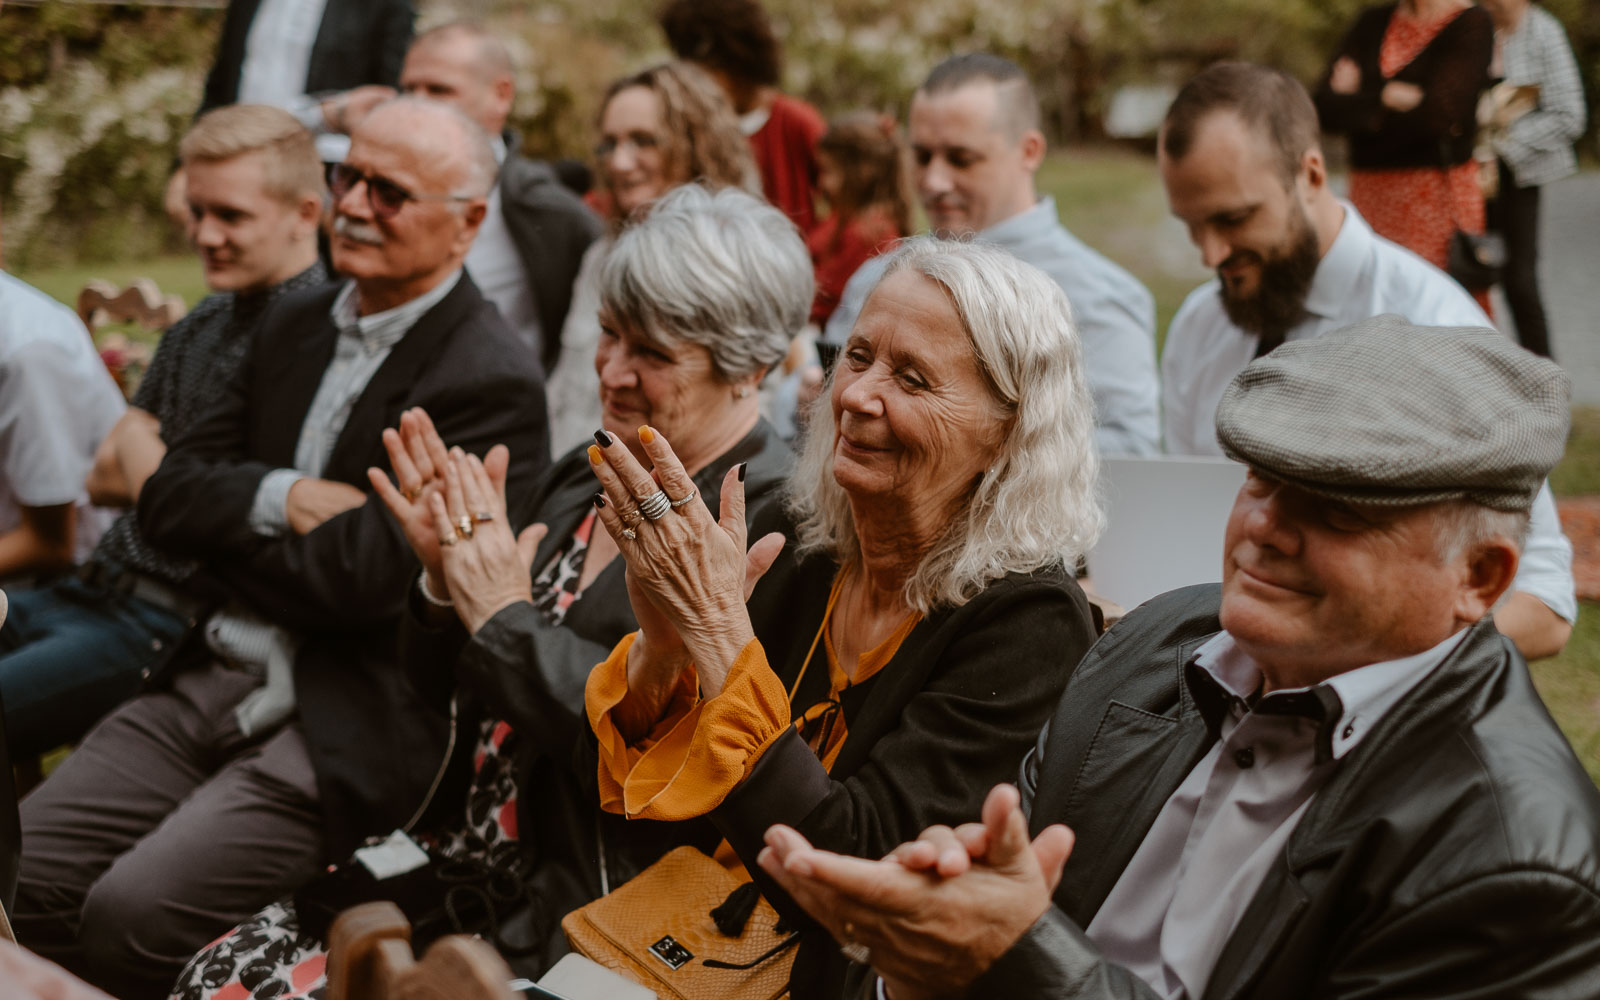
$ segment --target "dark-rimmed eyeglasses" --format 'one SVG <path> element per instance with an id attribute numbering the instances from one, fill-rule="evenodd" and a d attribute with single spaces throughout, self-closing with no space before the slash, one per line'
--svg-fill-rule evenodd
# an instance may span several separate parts
<path id="1" fill-rule="evenodd" d="M 471 196 L 449 194 L 415 193 L 380 175 L 368 173 L 344 163 L 329 166 L 327 181 L 330 193 L 336 203 L 359 184 L 365 184 L 369 206 L 374 216 L 381 220 L 391 219 L 402 210 L 407 201 L 432 201 L 465 202 L 474 200 Z"/>

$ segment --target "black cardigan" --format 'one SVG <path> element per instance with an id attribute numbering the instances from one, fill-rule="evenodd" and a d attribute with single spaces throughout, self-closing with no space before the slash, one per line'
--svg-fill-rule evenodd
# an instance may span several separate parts
<path id="1" fill-rule="evenodd" d="M 1473 151 L 1478 96 L 1488 84 L 1493 45 L 1493 24 L 1488 14 L 1476 5 L 1461 12 L 1416 57 L 1391 77 L 1383 77 L 1379 67 L 1380 48 L 1398 4 L 1391 3 L 1365 9 L 1340 45 L 1316 87 L 1315 102 L 1324 130 L 1349 135 L 1350 166 L 1359 169 L 1383 169 L 1454 166 L 1467 162 Z M 1392 80 L 1419 86 L 1425 95 L 1417 107 L 1402 113 L 1382 105 L 1381 90 Z M 1356 94 L 1335 94 L 1328 86 L 1334 64 L 1342 57 L 1350 57 L 1361 69 L 1361 84 Z"/>
<path id="2" fill-rule="evenodd" d="M 1089 605 L 1077 583 L 1060 566 L 1026 575 L 1013 573 L 993 583 L 961 607 L 934 610 L 913 629 L 890 662 L 863 687 L 858 699 L 844 698 L 849 733 L 830 774 L 793 730 L 780 737 L 711 817 L 771 901 L 791 924 L 805 931 L 790 987 L 795 1000 L 837 996 L 847 967 L 833 940 L 761 872 L 755 861 L 766 829 L 775 822 L 793 826 L 818 847 L 851 855 L 879 858 L 932 824 L 957 824 L 975 819 L 991 786 L 1010 780 L 1094 635 Z M 749 604 L 752 621 L 773 670 L 787 687 L 792 682 L 819 627 L 838 564 L 819 553 L 798 560 L 789 548 L 756 587 Z M 780 509 L 758 515 L 751 538 L 776 529 L 793 538 L 793 528 Z M 796 698 L 796 714 L 811 704 L 804 687 Z"/>

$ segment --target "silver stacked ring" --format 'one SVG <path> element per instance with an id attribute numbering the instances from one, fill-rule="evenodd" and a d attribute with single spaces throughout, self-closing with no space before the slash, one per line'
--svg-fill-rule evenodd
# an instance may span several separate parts
<path id="1" fill-rule="evenodd" d="M 648 496 L 637 500 L 639 512 L 652 521 L 658 520 L 667 514 L 671 508 L 671 503 L 665 492 L 660 489 Z"/>

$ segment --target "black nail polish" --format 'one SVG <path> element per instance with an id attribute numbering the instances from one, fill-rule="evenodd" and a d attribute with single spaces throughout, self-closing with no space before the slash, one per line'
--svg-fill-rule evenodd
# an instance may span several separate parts
<path id="1" fill-rule="evenodd" d="M 594 432 L 594 440 L 602 447 L 609 447 L 612 442 L 612 438 L 605 430 L 601 429 Z"/>
<path id="2" fill-rule="evenodd" d="M 592 502 L 596 509 L 603 509 L 606 505 L 607 501 L 604 492 L 594 494 Z"/>
<path id="3" fill-rule="evenodd" d="M 742 483 L 745 481 L 746 477 L 748 462 L 741 463 L 738 467 L 737 478 Z"/>

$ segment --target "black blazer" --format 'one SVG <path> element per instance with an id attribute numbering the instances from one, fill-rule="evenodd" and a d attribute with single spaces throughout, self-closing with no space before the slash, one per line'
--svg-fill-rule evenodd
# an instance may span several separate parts
<path id="1" fill-rule="evenodd" d="M 303 93 L 311 94 L 345 90 L 365 84 L 395 85 L 412 38 L 414 11 L 411 0 L 327 0 L 311 54 Z M 199 113 L 236 102 L 248 36 L 261 0 L 229 0 L 214 61 L 206 82 Z"/>
<path id="2" fill-rule="evenodd" d="M 849 732 L 830 773 L 792 729 L 779 738 L 711 817 L 775 907 L 804 934 L 790 986 L 796 1000 L 839 997 L 847 967 L 834 942 L 756 864 L 766 829 L 776 822 L 793 826 L 818 847 L 845 854 L 879 858 L 932 824 L 956 824 L 976 817 L 991 786 L 1014 778 L 1017 767 L 1095 634 L 1088 602 L 1072 577 L 1059 567 L 1027 575 L 1011 574 L 993 583 L 960 608 L 935 610 L 918 623 L 883 670 L 844 699 Z M 749 602 L 752 621 L 773 670 L 788 688 L 797 674 L 820 625 L 838 564 L 818 552 L 797 559 L 791 544 L 756 588 Z M 795 703 L 796 714 L 826 694 L 826 659 L 819 646 Z M 751 538 L 777 529 L 794 538 L 793 525 L 779 508 L 757 519 Z M 811 698 L 813 679 L 822 685 Z"/>
<path id="3" fill-rule="evenodd" d="M 560 355 L 560 334 L 570 307 L 575 279 L 585 251 L 602 233 L 602 221 L 574 194 L 562 185 L 548 164 L 523 157 L 516 151 L 521 138 L 509 132 L 504 135 L 508 151 L 498 175 L 502 215 L 522 263 L 538 312 L 541 331 L 541 363 L 545 372 L 551 372 Z"/>
<path id="4" fill-rule="evenodd" d="M 1296 828 L 1220 955 L 1203 1000 L 1413 997 L 1594 997 L 1600 987 L 1600 796 L 1542 705 L 1521 657 L 1485 617 L 1444 662 L 1384 716 L 1358 747 L 1340 761 Z M 1060 821 L 1078 836 L 1051 910 L 972 988 L 972 996 L 1153 999 L 1154 992 L 1126 970 L 1105 961 L 1083 933 L 1144 838 L 1166 800 L 1210 748 L 1213 738 L 1181 678 L 1196 649 L 1219 631 L 1220 587 L 1209 585 L 1172 592 L 1148 603 L 1117 624 L 1085 658 L 1021 777 L 1033 832 Z"/>
<path id="5" fill-rule="evenodd" d="M 1351 166 L 1360 169 L 1439 167 L 1464 163 L 1471 157 L 1476 133 L 1476 108 L 1479 95 L 1488 84 L 1493 45 L 1493 22 L 1485 10 L 1475 6 L 1463 10 L 1414 59 L 1388 79 L 1379 70 L 1381 42 L 1398 5 L 1389 3 L 1364 10 L 1333 56 L 1316 89 L 1314 98 L 1324 130 L 1348 135 Z M 1410 111 L 1398 112 L 1381 105 L 1382 88 L 1391 80 L 1415 84 L 1425 92 L 1422 102 Z M 1350 57 L 1361 69 L 1361 85 L 1354 95 L 1335 94 L 1328 86 L 1333 63 L 1342 57 Z"/>
<path id="6" fill-rule="evenodd" d="M 404 535 L 367 483 L 368 466 L 390 471 L 380 434 L 411 406 L 425 407 L 445 440 L 479 454 L 502 442 L 511 447 L 510 490 L 528 491 L 549 466 L 545 400 L 537 367 L 495 309 L 463 273 L 457 285 L 396 344 L 353 407 L 322 475 L 370 491 L 366 505 L 334 517 L 307 535 L 265 539 L 249 528 L 248 515 L 261 478 L 271 469 L 292 467 L 301 426 L 332 356 L 338 333 L 328 315 L 338 287 L 330 286 L 286 298 L 274 306 L 235 377 L 208 412 L 172 445 L 138 499 L 139 524 L 154 545 L 205 560 L 205 580 L 303 639 L 295 666 L 297 700 L 329 825 L 329 853 L 341 858 L 365 835 L 402 825 L 421 802 L 436 773 L 444 734 L 436 717 L 421 706 L 396 667 L 395 636 L 418 566 Z"/>

